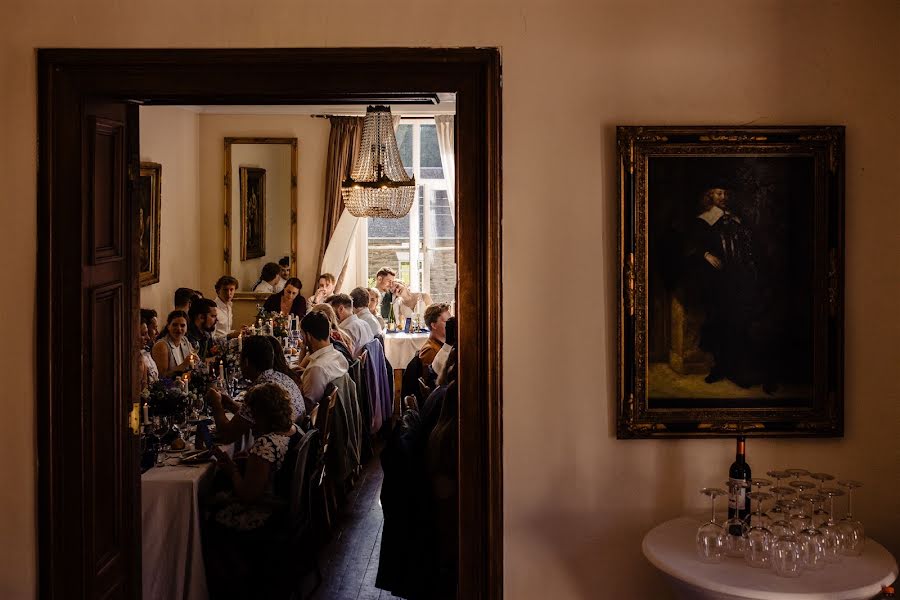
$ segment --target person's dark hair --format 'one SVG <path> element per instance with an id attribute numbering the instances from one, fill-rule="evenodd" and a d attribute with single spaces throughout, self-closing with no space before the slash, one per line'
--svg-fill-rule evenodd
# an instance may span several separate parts
<path id="1" fill-rule="evenodd" d="M 287 256 L 283 256 L 278 262 L 279 266 L 286 267 L 290 266 L 290 258 Z"/>
<path id="2" fill-rule="evenodd" d="M 303 285 L 300 279 L 296 277 L 292 277 L 286 280 L 285 287 L 289 285 L 295 287 L 299 290 L 301 290 Z"/>
<path id="3" fill-rule="evenodd" d="M 183 287 L 177 289 L 174 293 L 174 306 L 182 306 L 191 302 L 193 294 L 194 296 L 196 292 L 192 289 Z"/>
<path id="4" fill-rule="evenodd" d="M 150 325 L 150 321 L 154 318 L 158 318 L 158 314 L 156 310 L 152 309 L 148 309 L 140 308 L 140 321 L 145 324 Z"/>
<path id="5" fill-rule="evenodd" d="M 291 370 L 284 356 L 283 348 L 279 340 L 275 337 L 271 336 L 266 336 L 273 350 L 273 369 L 278 372 L 285 374 L 297 383 L 298 379 L 296 373 Z"/>
<path id="6" fill-rule="evenodd" d="M 706 210 L 713 206 L 714 203 L 713 198 L 713 191 L 717 189 L 721 189 L 725 192 L 725 196 L 727 200 L 730 195 L 727 188 L 723 185 L 715 185 L 707 189 L 703 194 L 700 201 L 700 205 L 702 209 Z"/>
<path id="7" fill-rule="evenodd" d="M 288 430 L 293 423 L 293 410 L 288 392 L 282 386 L 272 383 L 253 386 L 245 395 L 245 402 L 256 420 L 267 421 L 272 431 L 279 432 Z"/>
<path id="8" fill-rule="evenodd" d="M 352 309 L 353 305 L 352 299 L 346 294 L 334 294 L 326 298 L 325 302 L 335 308 L 340 305 L 344 306 L 349 309 Z"/>
<path id="9" fill-rule="evenodd" d="M 262 268 L 260 278 L 263 281 L 268 282 L 270 281 L 280 274 L 280 268 L 278 264 L 273 262 L 265 264 Z"/>
<path id="10" fill-rule="evenodd" d="M 217 293 L 222 287 L 234 284 L 235 288 L 239 287 L 239 282 L 235 277 L 228 275 L 223 275 L 217 280 L 215 284 L 215 289 Z"/>
<path id="11" fill-rule="evenodd" d="M 369 303 L 369 294 L 366 288 L 360 287 L 356 287 L 349 294 L 354 308 L 367 308 Z"/>
<path id="12" fill-rule="evenodd" d="M 301 329 L 317 340 L 322 341 L 329 339 L 330 335 L 330 324 L 328 318 L 323 314 L 319 312 L 309 312 L 302 319 L 300 325 Z"/>
<path id="13" fill-rule="evenodd" d="M 184 318 L 186 322 L 189 322 L 188 315 L 185 311 L 179 310 L 173 310 L 168 314 L 166 325 L 164 329 L 164 333 L 168 333 L 168 328 L 172 321 L 177 318 Z"/>
<path id="14" fill-rule="evenodd" d="M 322 273 L 317 280 L 317 284 L 321 279 L 325 279 L 328 283 L 332 284 L 336 284 L 336 279 L 334 275 L 330 273 Z"/>
<path id="15" fill-rule="evenodd" d="M 455 348 L 457 344 L 457 321 L 455 316 L 449 318 L 446 322 L 445 327 L 445 343 L 446 343 Z"/>
<path id="16" fill-rule="evenodd" d="M 448 312 L 450 308 L 449 304 L 443 303 L 437 303 L 431 305 L 426 308 L 424 316 L 425 325 L 430 329 L 432 325 L 436 322 L 444 312 Z"/>
<path id="17" fill-rule="evenodd" d="M 189 320 L 192 324 L 198 315 L 207 315 L 211 310 L 216 308 L 215 302 L 211 300 L 203 298 L 197 298 L 196 300 L 192 300 L 188 313 Z"/>
<path id="18" fill-rule="evenodd" d="M 380 269 L 376 274 L 376 277 L 383 277 L 389 275 L 396 276 L 396 271 L 389 267 L 385 266 Z"/>
<path id="19" fill-rule="evenodd" d="M 241 357 L 259 372 L 263 372 L 273 368 L 274 364 L 274 354 L 271 345 L 266 336 L 250 336 L 243 340 Z"/>

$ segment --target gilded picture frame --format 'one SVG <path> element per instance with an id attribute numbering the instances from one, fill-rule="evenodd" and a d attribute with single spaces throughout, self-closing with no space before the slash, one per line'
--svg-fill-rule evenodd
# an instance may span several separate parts
<path id="1" fill-rule="evenodd" d="M 161 164 L 152 162 L 140 162 L 140 174 L 135 186 L 138 206 L 138 235 L 140 270 L 140 286 L 143 287 L 160 282 L 160 229 L 161 207 Z"/>
<path id="2" fill-rule="evenodd" d="M 240 180 L 241 234 L 241 261 L 266 256 L 266 169 L 240 166 L 239 170 Z"/>
<path id="3" fill-rule="evenodd" d="M 723 127 L 719 126 L 621 126 L 617 128 L 618 193 L 617 438 L 722 437 L 742 433 L 752 436 L 843 436 L 843 293 L 844 127 L 836 126 Z"/>

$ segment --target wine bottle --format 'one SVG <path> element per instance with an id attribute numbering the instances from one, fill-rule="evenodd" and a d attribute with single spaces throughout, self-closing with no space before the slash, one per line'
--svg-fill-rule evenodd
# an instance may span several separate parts
<path id="1" fill-rule="evenodd" d="M 396 323 L 394 315 L 394 309 L 393 305 L 391 305 L 388 316 L 387 325 L 387 330 L 392 332 L 396 330 Z"/>
<path id="2" fill-rule="evenodd" d="M 729 496 L 729 502 L 728 515 L 729 519 L 736 516 L 742 519 L 747 518 L 750 514 L 750 499 L 747 494 L 749 485 L 751 480 L 751 469 L 746 460 L 745 440 L 744 436 L 739 436 L 737 439 L 736 457 L 729 470 L 729 483 L 734 484 L 740 482 L 745 483 L 747 487 L 732 487 L 732 491 Z"/>

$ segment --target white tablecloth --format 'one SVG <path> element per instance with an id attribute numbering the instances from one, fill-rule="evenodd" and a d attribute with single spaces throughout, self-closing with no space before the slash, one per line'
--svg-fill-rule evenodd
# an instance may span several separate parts
<path id="1" fill-rule="evenodd" d="M 752 599 L 763 600 L 843 600 L 872 598 L 881 592 L 881 587 L 894 581 L 898 572 L 896 560 L 884 547 L 871 539 L 867 540 L 864 552 L 860 557 L 843 557 L 840 563 L 826 565 L 825 570 L 807 571 L 795 578 L 780 577 L 770 570 L 750 567 L 741 559 L 729 558 L 718 564 L 702 563 L 696 556 L 695 533 L 703 519 L 682 517 L 665 522 L 647 533 L 643 541 L 643 553 L 652 564 L 669 577 L 676 592 L 683 598 Z"/>
<path id="2" fill-rule="evenodd" d="M 413 333 L 411 334 L 403 333 L 384 334 L 385 356 L 394 369 L 405 369 L 410 360 L 416 355 L 429 337 L 430 333 Z"/>
<path id="3" fill-rule="evenodd" d="M 208 596 L 200 533 L 199 497 L 203 489 L 211 483 L 214 467 L 213 462 L 195 466 L 154 467 L 141 475 L 142 527 L 143 598 L 147 600 L 206 600 Z"/>

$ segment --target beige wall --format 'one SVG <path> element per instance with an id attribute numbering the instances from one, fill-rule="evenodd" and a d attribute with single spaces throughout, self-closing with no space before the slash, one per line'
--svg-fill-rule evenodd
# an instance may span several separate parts
<path id="1" fill-rule="evenodd" d="M 203 205 L 221 215 L 223 198 L 224 156 L 224 137 L 298 137 L 298 184 L 297 273 L 303 284 L 302 292 L 306 297 L 314 292 L 321 240 L 322 217 L 324 208 L 324 176 L 330 125 L 329 120 L 300 115 L 222 115 L 200 114 L 200 198 Z M 208 273 L 219 274 L 223 266 L 221 258 L 224 241 L 224 229 L 220 227 L 210 232 L 206 239 L 203 263 Z M 205 294 L 208 287 L 212 294 L 215 277 L 201 286 Z M 238 187 L 238 175 L 235 169 L 233 188 L 236 194 Z M 255 282 L 258 272 L 251 282 L 241 281 L 241 290 Z M 239 245 L 232 243 L 233 253 L 239 253 Z M 239 213 L 233 213 L 233 219 L 239 219 Z"/>
<path id="2" fill-rule="evenodd" d="M 161 328 L 165 325 L 167 315 L 172 310 L 174 291 L 180 287 L 197 288 L 200 277 L 198 259 L 201 243 L 198 224 L 204 222 L 204 214 L 199 203 L 199 121 L 197 112 L 171 107 L 141 107 L 140 112 L 141 133 L 140 146 L 141 160 L 161 163 L 160 282 L 141 288 L 141 307 L 157 309 Z"/>
<path id="3" fill-rule="evenodd" d="M 34 382 L 26 375 L 33 372 L 35 306 L 29 286 L 35 271 L 35 47 L 66 46 L 145 47 L 500 46 L 503 53 L 504 296 L 504 473 L 505 589 L 507 598 L 646 598 L 663 596 L 660 580 L 640 555 L 640 538 L 654 523 L 703 505 L 697 487 L 721 481 L 733 453 L 730 441 L 615 441 L 613 433 L 615 231 L 614 124 L 783 124 L 834 123 L 847 125 L 846 437 L 839 440 L 751 440 L 748 459 L 759 472 L 771 466 L 807 466 L 861 479 L 869 484 L 859 496 L 859 512 L 872 534 L 900 555 L 900 523 L 898 519 L 900 391 L 896 372 L 900 359 L 900 235 L 900 144 L 900 4 L 895 1 L 693 0 L 688 2 L 603 0 L 545 2 L 389 0 L 390 11 L 369 11 L 362 1 L 311 4 L 282 0 L 253 5 L 235 0 L 159 3 L 152 10 L 109 0 L 83 0 L 77 4 L 46 0 L 7 0 L 0 40 L 0 130 L 5 132 L 0 164 L 6 192 L 0 199 L 8 230 L 0 239 L 4 280 L 17 283 L 22 293 L 0 299 L 6 341 L 1 350 L 5 403 L 0 429 L 3 487 L 0 493 L 0 598 L 32 598 L 35 590 L 35 494 Z M 551 340 L 535 339 L 532 317 L 555 313 L 578 326 L 550 329 Z M 550 292 L 556 282 L 576 282 L 583 303 L 569 308 Z M 365 11 L 365 18 L 346 19 L 348 12 Z M 568 178 L 595 185 L 560 185 Z M 565 310 L 579 310 L 577 318 L 566 319 Z M 293 135 L 278 126 L 270 135 Z M 566 410 L 549 407 L 565 400 Z"/>

